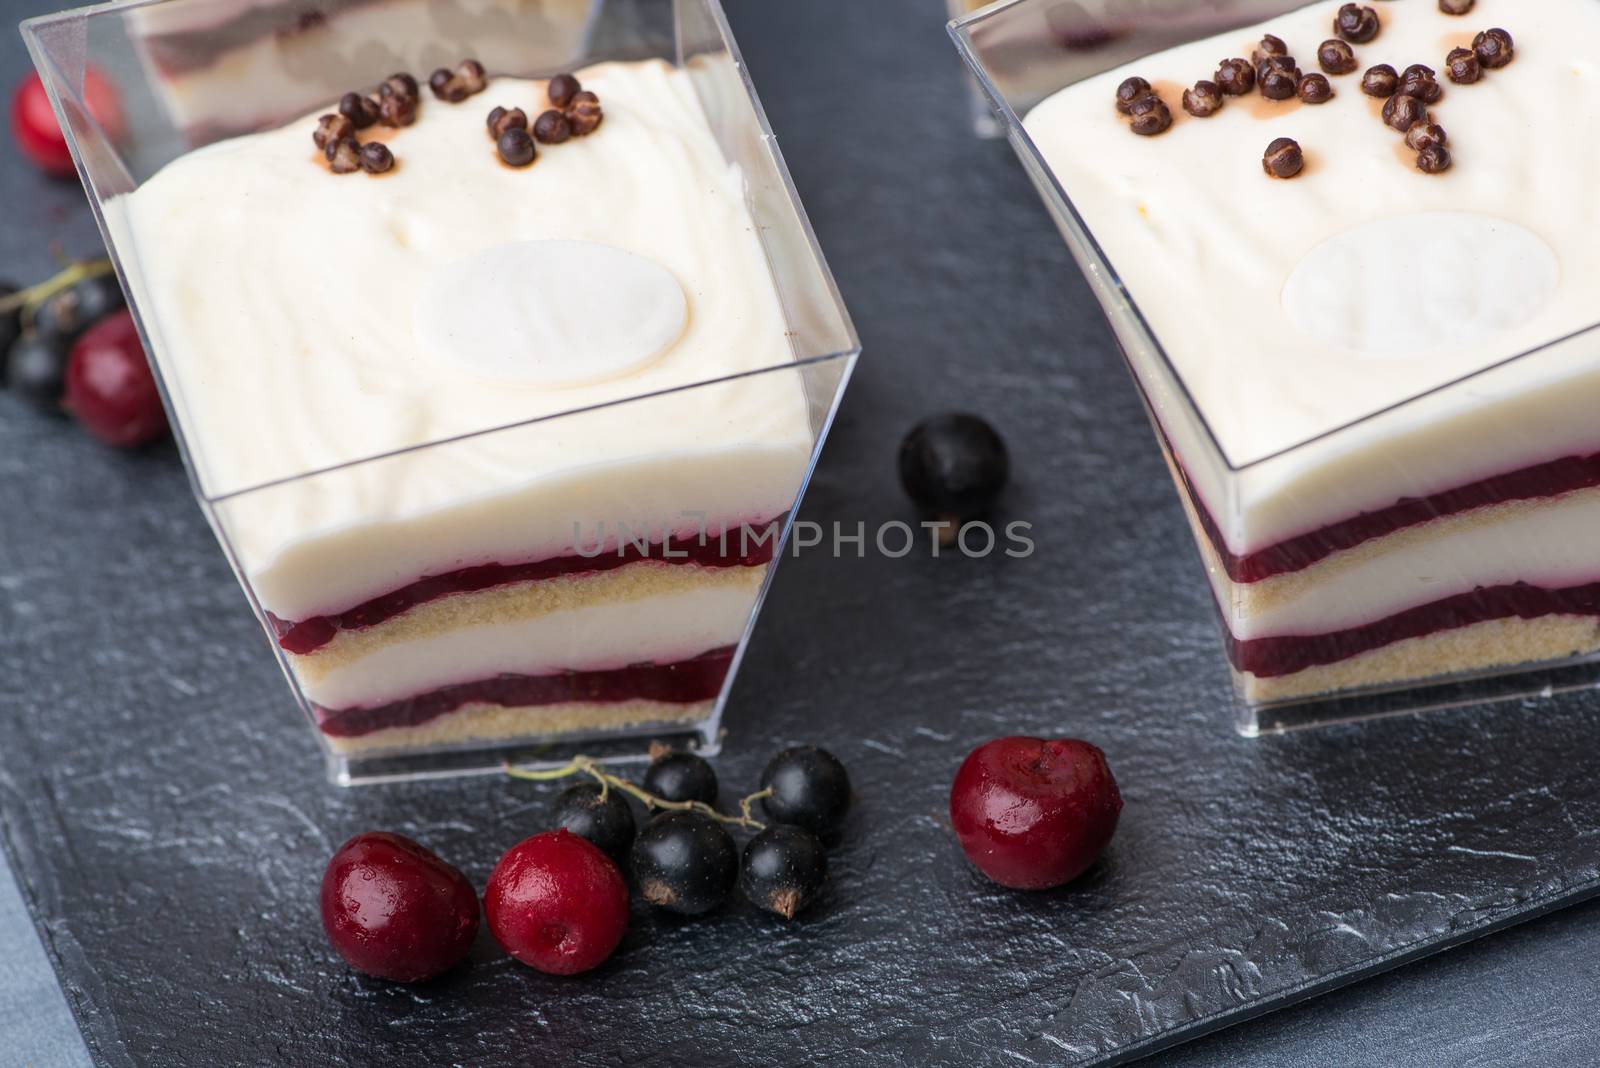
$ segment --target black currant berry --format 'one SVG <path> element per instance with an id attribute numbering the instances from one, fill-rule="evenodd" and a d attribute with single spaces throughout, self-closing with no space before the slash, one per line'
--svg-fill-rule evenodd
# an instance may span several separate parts
<path id="1" fill-rule="evenodd" d="M 1007 482 L 1010 461 L 1003 441 L 988 423 L 973 414 L 947 413 L 928 418 L 912 429 L 900 446 L 898 464 L 901 481 L 910 498 L 925 511 L 962 518 L 978 516 L 992 506 Z"/>
<path id="2" fill-rule="evenodd" d="M 643 789 L 662 799 L 674 802 L 697 801 L 714 805 L 718 795 L 718 782 L 714 770 L 706 760 L 694 754 L 681 752 L 669 752 L 653 760 L 643 778 Z"/>
<path id="3" fill-rule="evenodd" d="M 805 910 L 821 893 L 827 878 L 827 865 L 824 847 L 816 835 L 801 827 L 780 824 L 768 827 L 748 842 L 743 853 L 740 877 L 740 886 L 746 898 L 759 907 L 788 919 Z"/>
<path id="4" fill-rule="evenodd" d="M 60 412 L 64 389 L 67 360 L 67 351 L 61 344 L 36 334 L 30 334 L 15 343 L 11 348 L 7 369 L 7 382 L 16 394 L 44 411 Z"/>
<path id="5" fill-rule="evenodd" d="M 638 835 L 632 850 L 633 869 L 642 895 L 650 903 L 684 915 L 701 915 L 724 903 L 738 879 L 739 859 L 733 840 L 718 822 L 697 812 L 667 812 L 653 818 Z"/>
<path id="6" fill-rule="evenodd" d="M 585 838 L 610 856 L 620 867 L 625 865 L 636 834 L 636 825 L 630 806 L 620 790 L 604 788 L 596 783 L 582 783 L 566 789 L 557 798 L 554 816 L 556 828 L 564 829 Z"/>
<path id="7" fill-rule="evenodd" d="M 814 746 L 799 746 L 783 751 L 771 760 L 762 774 L 760 786 L 773 792 L 763 800 L 764 810 L 777 822 L 802 827 L 818 835 L 825 835 L 839 826 L 851 803 L 851 787 L 846 769 L 830 752 Z"/>
<path id="8" fill-rule="evenodd" d="M 123 306 L 124 298 L 116 278 L 111 275 L 100 275 L 82 281 L 49 297 L 36 309 L 34 327 L 40 335 L 67 348 L 90 327 Z"/>

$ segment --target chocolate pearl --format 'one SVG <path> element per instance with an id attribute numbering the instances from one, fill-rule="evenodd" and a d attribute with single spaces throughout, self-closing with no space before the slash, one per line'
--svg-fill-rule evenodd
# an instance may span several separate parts
<path id="1" fill-rule="evenodd" d="M 1417 160 L 1417 167 L 1425 173 L 1432 174 L 1442 173 L 1450 169 L 1453 163 L 1452 157 L 1448 149 L 1442 144 L 1434 143 L 1427 146 L 1419 152 Z"/>
<path id="2" fill-rule="evenodd" d="M 419 95 L 419 87 L 415 78 L 408 73 L 400 72 L 390 76 L 379 88 L 380 99 L 392 95 L 406 95 L 414 98 Z"/>
<path id="3" fill-rule="evenodd" d="M 487 122 L 490 135 L 497 141 L 507 131 L 511 129 L 528 129 L 529 123 L 526 113 L 520 108 L 508 109 L 497 107 L 490 112 Z"/>
<path id="4" fill-rule="evenodd" d="M 1216 113 L 1223 105 L 1225 99 L 1218 85 L 1214 81 L 1202 80 L 1183 93 L 1182 104 L 1186 112 L 1197 117 L 1207 117 Z"/>
<path id="5" fill-rule="evenodd" d="M 1439 8 L 1443 13 L 1451 15 L 1464 15 L 1469 13 L 1473 10 L 1476 0 L 1439 0 Z"/>
<path id="6" fill-rule="evenodd" d="M 1323 42 L 1318 51 L 1318 61 L 1323 71 L 1331 75 L 1341 75 L 1351 73 L 1357 69 L 1358 64 L 1355 54 L 1349 44 L 1341 40 L 1331 39 Z"/>
<path id="7" fill-rule="evenodd" d="M 354 137 L 355 127 L 351 120 L 340 114 L 326 114 L 319 118 L 317 127 L 313 134 L 313 140 L 317 148 L 325 149 L 330 142 L 349 137 Z"/>
<path id="8" fill-rule="evenodd" d="M 572 134 L 572 127 L 566 116 L 560 111 L 551 109 L 542 113 L 533 124 L 533 135 L 537 141 L 547 144 L 558 144 L 567 140 Z"/>
<path id="9" fill-rule="evenodd" d="M 1418 64 L 1408 67 L 1402 74 L 1399 92 L 1404 95 L 1415 97 L 1428 104 L 1436 103 L 1443 96 L 1443 88 L 1438 82 L 1432 69 L 1423 65 Z"/>
<path id="10" fill-rule="evenodd" d="M 1514 43 L 1510 34 L 1504 29 L 1493 28 L 1476 35 L 1473 44 L 1473 49 L 1482 66 L 1489 69 L 1498 69 L 1511 63 L 1514 58 Z"/>
<path id="11" fill-rule="evenodd" d="M 497 140 L 497 150 L 500 157 L 506 164 L 515 167 L 522 167 L 532 164 L 536 158 L 537 152 L 533 139 L 525 129 L 513 128 L 504 132 Z"/>
<path id="12" fill-rule="evenodd" d="M 1402 94 L 1398 94 L 1388 99 L 1383 109 L 1383 122 L 1401 133 L 1407 133 L 1411 127 L 1428 119 L 1426 105 L 1418 98 Z"/>
<path id="13" fill-rule="evenodd" d="M 1263 157 L 1263 169 L 1270 176 L 1282 179 L 1293 178 L 1302 171 L 1304 164 L 1303 151 L 1297 142 L 1289 138 L 1279 138 L 1270 143 Z"/>
<path id="14" fill-rule="evenodd" d="M 485 68 L 478 60 L 468 58 L 462 61 L 458 66 L 455 72 L 455 76 L 464 87 L 468 95 L 475 95 L 485 89 L 487 85 L 487 80 Z"/>
<path id="15" fill-rule="evenodd" d="M 379 107 L 378 102 L 358 92 L 351 92 L 344 95 L 341 99 L 339 108 L 340 114 L 349 119 L 356 129 L 366 129 L 379 120 Z"/>
<path id="16" fill-rule="evenodd" d="M 1335 32 L 1347 41 L 1354 43 L 1362 43 L 1369 42 L 1377 36 L 1381 27 L 1380 21 L 1376 12 L 1372 7 L 1359 5 L 1355 3 L 1346 3 L 1338 11 L 1333 26 Z"/>
<path id="17" fill-rule="evenodd" d="M 441 68 L 430 74 L 429 85 L 436 98 L 449 103 L 458 103 L 464 101 L 470 94 L 462 80 L 447 69 Z"/>
<path id="18" fill-rule="evenodd" d="M 1400 82 L 1399 75 L 1393 67 L 1387 64 L 1380 64 L 1371 68 L 1364 74 L 1362 82 L 1362 91 L 1367 95 L 1378 98 L 1392 97 L 1398 90 Z"/>
<path id="19" fill-rule="evenodd" d="M 1407 131 L 1405 139 L 1408 146 L 1415 151 L 1420 152 L 1431 144 L 1446 144 L 1449 140 L 1443 127 L 1431 122 L 1418 122 Z"/>
<path id="20" fill-rule="evenodd" d="M 361 168 L 370 174 L 382 174 L 392 169 L 395 161 L 391 151 L 383 142 L 373 141 L 362 145 L 359 152 L 359 161 Z"/>
<path id="21" fill-rule="evenodd" d="M 1460 84 L 1473 84 L 1481 78 L 1481 68 L 1479 59 L 1473 49 L 1463 48 L 1454 48 L 1447 57 L 1447 72 L 1451 81 Z"/>
<path id="22" fill-rule="evenodd" d="M 570 73 L 562 73 L 551 78 L 547 88 L 547 94 L 552 105 L 559 109 L 565 109 L 577 93 L 581 91 L 581 86 L 578 80 Z"/>
<path id="23" fill-rule="evenodd" d="M 1258 67 L 1270 57 L 1288 55 L 1287 45 L 1282 39 L 1270 34 L 1264 36 L 1252 53 L 1252 62 Z"/>
<path id="24" fill-rule="evenodd" d="M 1305 76 L 1298 83 L 1296 92 L 1299 99 L 1305 103 L 1315 105 L 1325 103 L 1333 98 L 1334 94 L 1331 84 L 1323 74 L 1314 73 Z"/>
<path id="25" fill-rule="evenodd" d="M 564 111 L 573 135 L 582 136 L 590 134 L 601 124 L 604 116 L 598 96 L 592 92 L 580 91 L 574 95 L 569 105 Z M 1155 99 L 1159 104 L 1159 98 L 1154 96 L 1145 99 Z"/>
<path id="26" fill-rule="evenodd" d="M 1298 80 L 1300 69 L 1294 57 L 1288 56 L 1266 56 L 1257 65 L 1257 72 L 1258 78 L 1269 71 L 1275 70 L 1294 74 Z"/>
<path id="27" fill-rule="evenodd" d="M 1241 57 L 1221 61 L 1213 79 L 1225 95 L 1238 96 L 1247 94 L 1254 88 L 1256 80 L 1254 67 Z"/>
<path id="28" fill-rule="evenodd" d="M 353 137 L 345 137 L 329 142 L 325 150 L 325 156 L 333 173 L 338 174 L 351 173 L 361 168 L 360 154 L 361 150 L 360 143 Z"/>
<path id="29" fill-rule="evenodd" d="M 394 92 L 382 98 L 379 105 L 380 120 L 384 125 L 392 127 L 402 127 L 411 125 L 417 120 L 417 97 Z"/>
<path id="30" fill-rule="evenodd" d="M 1134 102 L 1151 94 L 1153 90 L 1149 82 L 1141 77 L 1134 76 L 1126 79 L 1119 85 L 1116 91 L 1117 110 L 1124 115 L 1128 115 Z"/>
<path id="31" fill-rule="evenodd" d="M 1264 68 L 1258 75 L 1258 82 L 1262 95 L 1273 100 L 1286 100 L 1295 97 L 1299 82 L 1298 72 L 1269 67 Z"/>
<path id="32" fill-rule="evenodd" d="M 1151 94 L 1134 102 L 1130 114 L 1131 120 L 1130 127 L 1134 133 L 1144 136 L 1152 136 L 1162 133 L 1170 127 L 1173 121 L 1169 108 L 1158 96 Z"/>

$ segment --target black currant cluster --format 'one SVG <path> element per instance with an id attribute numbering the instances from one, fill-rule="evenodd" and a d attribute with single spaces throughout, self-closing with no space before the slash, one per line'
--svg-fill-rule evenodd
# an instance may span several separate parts
<path id="1" fill-rule="evenodd" d="M 69 355 L 74 344 L 91 326 L 124 307 L 123 293 L 106 260 L 71 265 L 53 279 L 25 290 L 6 282 L 0 282 L 0 379 L 22 398 L 47 411 L 60 412 Z"/>
<path id="2" fill-rule="evenodd" d="M 851 803 L 851 788 L 846 769 L 832 754 L 816 746 L 799 746 L 778 753 L 765 768 L 758 791 L 740 801 L 741 816 L 727 816 L 714 810 L 720 786 L 709 762 L 692 753 L 666 752 L 653 759 L 638 788 L 602 772 L 600 781 L 570 787 L 557 798 L 555 824 L 592 842 L 634 875 L 640 894 L 653 905 L 684 915 L 703 915 L 727 901 L 736 885 L 754 905 L 788 919 L 814 904 L 827 882 L 827 859 L 823 839 L 838 829 Z M 657 813 L 639 830 L 627 798 L 631 793 Z M 757 831 L 740 852 L 728 829 L 732 825 Z M 773 823 L 763 824 L 750 813 L 757 801 Z"/>

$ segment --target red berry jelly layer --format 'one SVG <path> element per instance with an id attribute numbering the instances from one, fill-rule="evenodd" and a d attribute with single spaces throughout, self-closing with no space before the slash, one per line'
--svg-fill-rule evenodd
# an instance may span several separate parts
<path id="1" fill-rule="evenodd" d="M 685 705 L 713 699 L 719 694 L 736 650 L 731 646 L 713 650 L 691 659 L 663 664 L 639 664 L 611 670 L 563 672 L 537 676 L 507 674 L 445 687 L 381 705 L 336 710 L 316 707 L 320 730 L 336 737 L 357 737 L 384 729 L 416 727 L 474 703 L 513 707 L 540 706 L 575 702 L 611 704 L 637 699 Z"/>
<path id="2" fill-rule="evenodd" d="M 1555 615 L 1600 617 L 1600 582 L 1554 590 L 1521 583 L 1483 588 L 1412 608 L 1366 625 L 1315 636 L 1277 636 L 1245 640 L 1228 638 L 1229 658 L 1237 669 L 1261 677 L 1285 676 L 1314 667 L 1335 663 L 1405 639 L 1418 638 L 1486 621 L 1513 618 L 1529 620 Z"/>
<path id="3" fill-rule="evenodd" d="M 287 621 L 267 612 L 281 647 L 293 654 L 306 655 L 331 642 L 338 632 L 375 626 L 430 601 L 455 594 L 474 592 L 516 582 L 543 580 L 568 575 L 610 571 L 644 559 L 672 565 L 684 564 L 718 568 L 761 566 L 772 561 L 783 516 L 767 522 L 738 527 L 723 534 L 697 532 L 686 537 L 670 537 L 659 543 L 624 542 L 593 555 L 574 554 L 527 563 L 478 565 L 423 578 L 337 614 L 311 617 L 300 621 Z"/>
<path id="4" fill-rule="evenodd" d="M 1231 580 L 1245 584 L 1301 570 L 1331 555 L 1406 528 L 1443 517 L 1509 501 L 1537 499 L 1600 486 L 1600 454 L 1567 457 L 1514 471 L 1420 498 L 1407 498 L 1385 508 L 1362 514 L 1286 540 L 1251 553 L 1235 554 L 1228 548 L 1217 525 L 1190 484 L 1187 489 L 1206 534 Z"/>

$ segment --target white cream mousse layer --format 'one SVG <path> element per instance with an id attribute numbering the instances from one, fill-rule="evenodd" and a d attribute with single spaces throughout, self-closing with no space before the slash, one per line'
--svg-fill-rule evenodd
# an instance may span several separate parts
<path id="1" fill-rule="evenodd" d="M 1025 117 L 1027 131 L 1150 327 L 1224 455 L 1219 457 L 1148 349 L 1130 345 L 1130 358 L 1183 465 L 1231 552 L 1245 554 L 1365 512 L 1600 446 L 1592 413 L 1600 402 L 1600 314 L 1594 296 L 1600 284 L 1600 199 L 1593 194 L 1600 141 L 1573 132 L 1600 128 L 1600 5 L 1590 0 L 1481 0 L 1468 17 L 1448 16 L 1429 0 L 1376 4 L 1383 30 L 1371 43 L 1354 45 L 1359 70 L 1330 78 L 1337 96 L 1322 106 L 1270 101 L 1253 91 L 1205 119 L 1182 110 L 1181 88 L 1213 76 L 1221 59 L 1249 56 L 1264 33 L 1279 35 L 1308 74 L 1340 4 L 1321 0 L 1279 18 L 1140 59 L 1060 91 Z M 1444 174 L 1425 175 L 1360 87 L 1361 72 L 1378 63 L 1438 70 L 1444 96 L 1429 112 L 1448 132 L 1454 167 Z M 1445 78 L 1445 55 L 1490 26 L 1504 26 L 1516 38 L 1516 61 L 1467 86 Z M 1135 136 L 1113 106 L 1115 87 L 1132 74 L 1151 80 L 1174 114 L 1173 128 L 1156 137 Z M 1292 181 L 1267 178 L 1260 163 L 1267 144 L 1278 137 L 1294 137 L 1306 151 L 1306 169 Z M 1405 401 L 1559 340 L 1570 339 L 1421 401 Z"/>
<path id="2" fill-rule="evenodd" d="M 772 519 L 791 508 L 813 447 L 812 422 L 758 231 L 746 206 L 743 176 L 723 159 L 687 75 L 655 61 L 594 66 L 577 74 L 601 99 L 606 119 L 592 135 L 541 148 L 534 166 L 517 170 L 500 163 L 484 124 L 491 107 L 520 107 L 533 117 L 547 106 L 544 83 L 501 78 L 461 105 L 424 97 L 415 126 L 382 133 L 398 162 L 385 176 L 332 175 L 313 152 L 315 113 L 282 128 L 215 144 L 181 157 L 108 207 L 108 221 L 131 256 L 130 274 L 204 492 L 262 607 L 287 621 L 338 613 L 426 576 L 484 563 L 511 563 L 571 554 L 622 523 L 660 536 Z"/>

